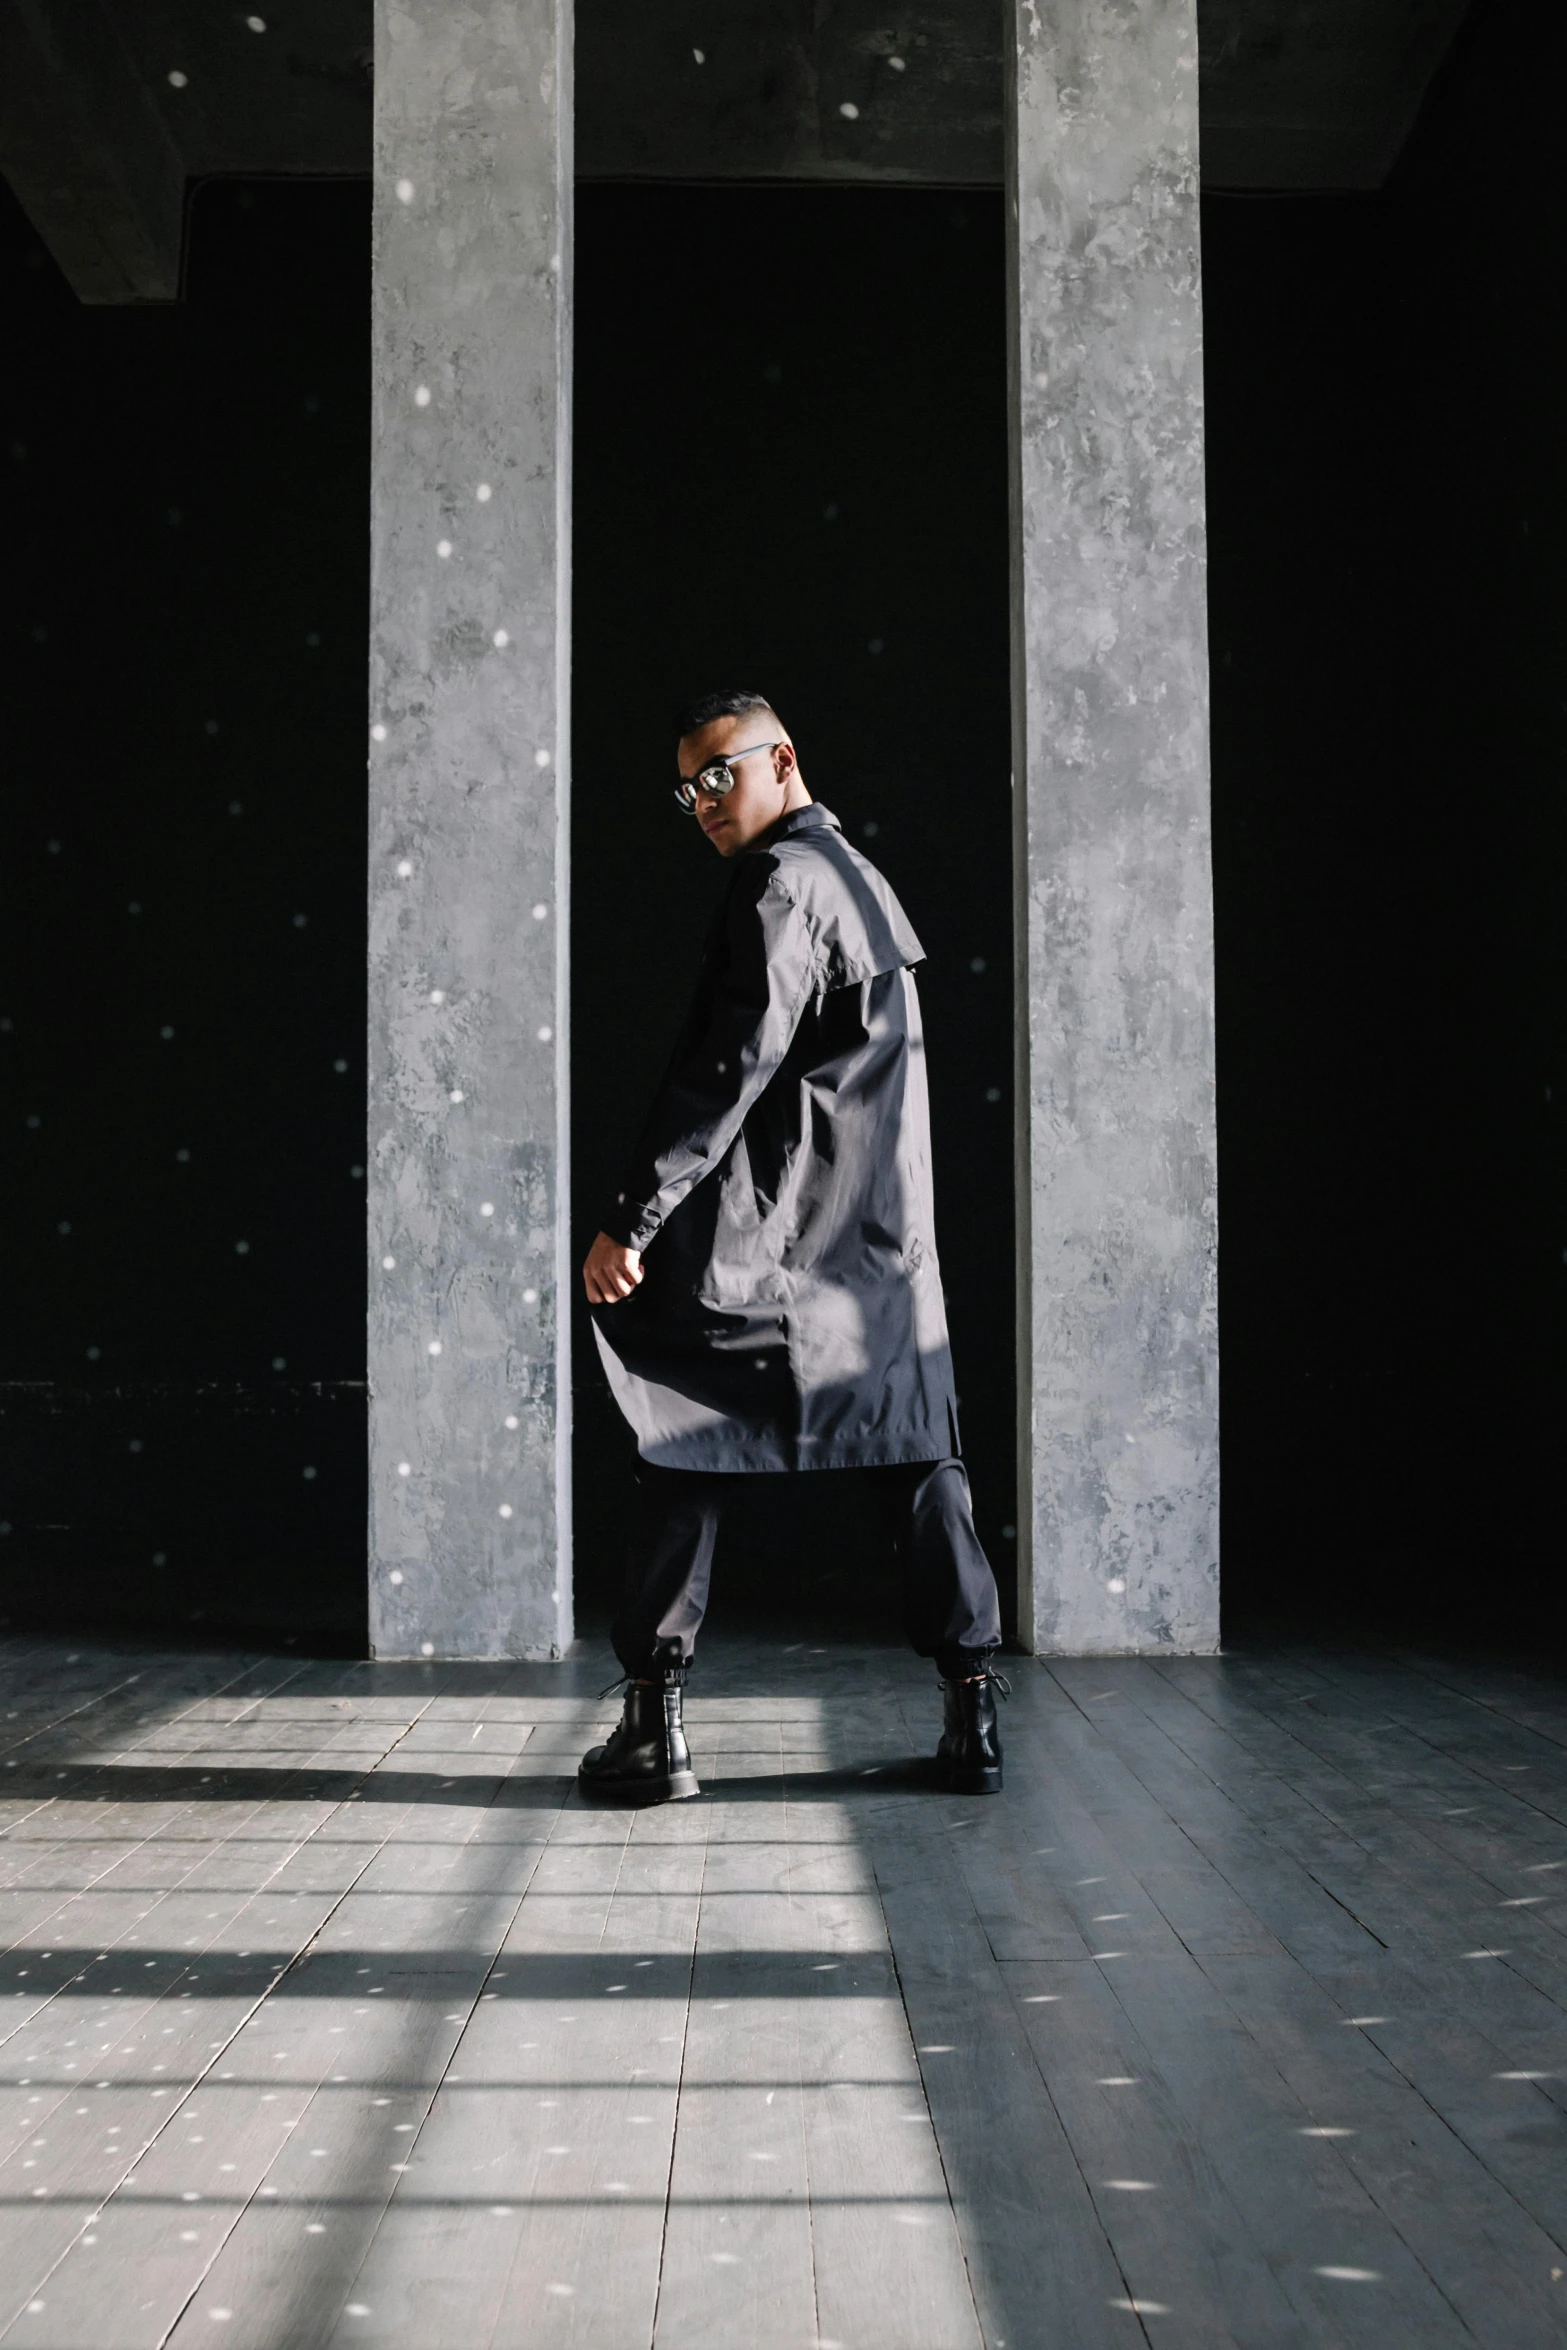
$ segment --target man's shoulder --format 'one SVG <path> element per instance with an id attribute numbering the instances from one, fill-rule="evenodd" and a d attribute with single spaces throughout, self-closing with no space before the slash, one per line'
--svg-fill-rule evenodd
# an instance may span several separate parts
<path id="1" fill-rule="evenodd" d="M 756 857 L 758 898 L 787 903 L 821 939 L 839 983 L 893 967 L 923 961 L 924 951 L 892 887 L 876 866 L 848 843 L 836 825 L 818 825 L 796 831 L 768 843 Z"/>
<path id="2" fill-rule="evenodd" d="M 879 893 L 891 894 L 890 885 L 876 866 L 848 842 L 835 822 L 803 828 L 766 842 L 755 854 L 770 876 L 777 876 L 783 885 L 807 893 L 842 887 L 852 877 L 865 877 Z"/>

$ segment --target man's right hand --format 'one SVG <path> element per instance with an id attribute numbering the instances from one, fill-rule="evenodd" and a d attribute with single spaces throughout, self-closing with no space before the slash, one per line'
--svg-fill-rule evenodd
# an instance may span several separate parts
<path id="1" fill-rule="evenodd" d="M 643 1279 L 640 1251 L 620 1244 L 601 1231 L 597 1236 L 584 1263 L 583 1278 L 588 1299 L 591 1304 L 610 1304 L 625 1299 Z"/>

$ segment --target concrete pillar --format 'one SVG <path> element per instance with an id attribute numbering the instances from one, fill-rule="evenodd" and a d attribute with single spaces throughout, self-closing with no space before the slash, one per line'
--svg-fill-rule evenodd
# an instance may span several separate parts
<path id="1" fill-rule="evenodd" d="M 1214 1053 L 1205 599 L 1195 0 L 1015 0 L 1009 30 L 1008 201 L 1011 260 L 1015 874 L 1017 914 L 1022 1632 L 1045 1653 L 1212 1652 L 1219 1637 Z"/>
<path id="2" fill-rule="evenodd" d="M 376 0 L 370 906 L 369 1328 L 372 1645 L 377 1656 L 549 1657 L 570 1641 L 566 1208 L 571 78 L 571 0 L 499 0 L 480 8 L 437 0 Z"/>

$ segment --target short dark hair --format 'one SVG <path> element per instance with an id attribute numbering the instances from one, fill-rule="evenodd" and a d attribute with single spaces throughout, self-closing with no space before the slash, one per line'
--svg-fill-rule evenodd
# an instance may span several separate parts
<path id="1" fill-rule="evenodd" d="M 706 693 L 693 697 L 678 710 L 675 721 L 677 736 L 682 739 L 723 717 L 741 717 L 764 712 L 778 723 L 776 710 L 767 697 L 756 692 L 734 689 Z"/>

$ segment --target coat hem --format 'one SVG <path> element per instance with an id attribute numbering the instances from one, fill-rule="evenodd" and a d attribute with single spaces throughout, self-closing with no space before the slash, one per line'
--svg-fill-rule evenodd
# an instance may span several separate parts
<path id="1" fill-rule="evenodd" d="M 732 1442 L 660 1444 L 651 1449 L 639 1444 L 639 1454 L 650 1466 L 735 1474 L 793 1472 L 927 1463 L 958 1457 L 958 1448 L 932 1433 L 925 1436 L 832 1446 L 818 1445 L 805 1438 L 790 1445 L 774 1441 L 736 1447 Z"/>

